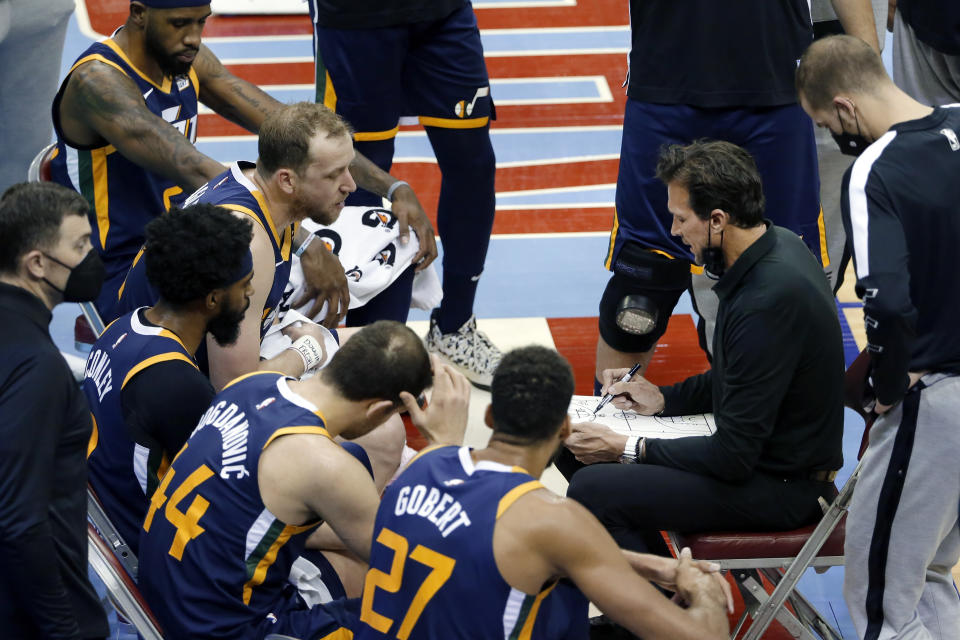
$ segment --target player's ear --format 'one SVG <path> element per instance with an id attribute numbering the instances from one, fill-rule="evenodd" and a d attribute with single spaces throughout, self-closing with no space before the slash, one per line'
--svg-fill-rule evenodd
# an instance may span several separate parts
<path id="1" fill-rule="evenodd" d="M 371 421 L 383 422 L 396 412 L 399 407 L 389 400 L 371 400 L 367 406 L 366 415 Z"/>
<path id="2" fill-rule="evenodd" d="M 571 425 L 570 416 L 566 415 L 561 425 L 558 435 L 560 441 L 565 442 L 571 433 Z"/>
<path id="3" fill-rule="evenodd" d="M 492 408 L 492 404 L 488 404 L 485 410 L 484 417 L 484 422 L 489 428 L 493 429 L 494 424 L 493 419 Z"/>
<path id="4" fill-rule="evenodd" d="M 204 300 L 204 308 L 208 310 L 212 310 L 216 308 L 225 294 L 225 291 L 221 289 L 215 289 L 208 293 Z"/>
<path id="5" fill-rule="evenodd" d="M 130 3 L 129 10 L 130 17 L 133 23 L 140 27 L 144 26 L 145 22 L 145 15 L 147 8 L 140 2 L 135 0 Z"/>
<path id="6" fill-rule="evenodd" d="M 295 191 L 297 183 L 297 177 L 295 172 L 286 168 L 279 168 L 274 175 L 274 178 L 279 188 L 287 195 L 292 195 Z"/>

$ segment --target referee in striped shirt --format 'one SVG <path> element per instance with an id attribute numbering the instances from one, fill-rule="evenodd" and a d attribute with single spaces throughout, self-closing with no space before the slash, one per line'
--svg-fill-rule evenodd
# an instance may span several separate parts
<path id="1" fill-rule="evenodd" d="M 960 299 L 960 271 L 956 268 L 960 225 L 960 105 L 931 107 L 915 101 L 891 82 L 878 55 L 862 41 L 848 36 L 835 36 L 815 42 L 802 57 L 795 80 L 802 106 L 819 126 L 829 128 L 843 148 L 861 154 L 844 177 L 841 196 L 842 214 L 856 269 L 856 293 L 864 300 L 864 317 L 871 363 L 870 380 L 877 414 L 846 526 L 846 568 L 844 594 L 859 636 L 866 640 L 902 638 L 960 638 L 960 600 L 950 572 L 960 557 L 958 510 L 960 503 L 960 347 L 957 306 Z"/>

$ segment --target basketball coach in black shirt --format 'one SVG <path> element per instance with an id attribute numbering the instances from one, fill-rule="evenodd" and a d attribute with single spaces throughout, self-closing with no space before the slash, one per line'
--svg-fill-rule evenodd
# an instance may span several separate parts
<path id="1" fill-rule="evenodd" d="M 0 427 L 0 544 L 0 637 L 11 640 L 104 638 L 109 634 L 106 618 L 87 576 L 86 505 L 87 470 L 85 456 L 92 429 L 88 406 L 64 359 L 52 341 L 48 329 L 53 307 L 64 301 L 88 301 L 96 298 L 104 277 L 104 268 L 91 244 L 86 202 L 79 194 L 53 183 L 14 184 L 0 199 Z"/>
<path id="2" fill-rule="evenodd" d="M 687 532 L 718 530 L 789 530 L 815 521 L 822 515 L 817 497 L 833 498 L 835 473 L 842 465 L 841 445 L 843 422 L 842 390 L 844 371 L 841 333 L 834 300 L 821 267 L 798 236 L 765 220 L 762 183 L 751 155 L 727 141 L 699 141 L 687 146 L 670 146 L 661 151 L 656 174 L 667 186 L 673 234 L 680 237 L 715 282 L 719 303 L 711 370 L 661 389 L 638 376 L 626 383 L 614 383 L 626 370 L 604 371 L 604 390 L 616 394 L 615 407 L 668 416 L 713 412 L 717 428 L 714 435 L 673 439 L 627 438 L 597 424 L 578 424 L 566 447 L 581 462 L 622 462 L 587 466 L 574 474 L 567 494 L 585 505 L 605 524 L 622 548 L 667 554 L 659 529 Z"/>

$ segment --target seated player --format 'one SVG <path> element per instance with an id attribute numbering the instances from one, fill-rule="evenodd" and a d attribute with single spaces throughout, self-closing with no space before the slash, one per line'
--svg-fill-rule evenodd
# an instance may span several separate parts
<path id="1" fill-rule="evenodd" d="M 55 99 L 52 112 L 58 147 L 51 166 L 54 181 L 81 192 L 90 204 L 89 220 L 95 231 L 92 239 L 106 266 L 107 279 L 96 305 L 106 322 L 123 313 L 114 311 L 118 290 L 143 240 L 144 225 L 173 205 L 182 205 L 186 195 L 223 172 L 223 164 L 195 149 L 199 102 L 252 132 L 258 132 L 265 118 L 284 105 L 257 87 L 231 74 L 202 41 L 202 31 L 211 12 L 209 0 L 130 0 L 127 20 L 111 37 L 91 45 L 72 65 Z M 364 188 L 391 199 L 405 236 L 408 222 L 425 241 L 417 261 L 426 265 L 437 256 L 432 227 L 410 186 L 396 180 L 359 154 L 351 163 L 351 171 Z M 308 272 L 319 300 L 331 302 L 331 326 L 335 325 L 341 296 L 348 295 L 342 268 L 330 253 L 316 252 L 317 269 Z"/>
<path id="2" fill-rule="evenodd" d="M 692 562 L 686 549 L 678 560 L 620 551 L 600 523 L 576 502 L 556 496 L 536 480 L 551 462 L 571 430 L 567 412 L 574 386 L 571 368 L 556 352 L 539 346 L 513 350 L 503 358 L 492 380 L 492 399 L 484 418 L 494 431 L 486 448 L 474 451 L 465 447 L 432 448 L 422 452 L 386 491 L 377 514 L 374 543 L 363 594 L 358 640 L 389 638 L 429 639 L 480 638 L 546 638 L 586 637 L 588 598 L 609 616 L 646 639 L 726 639 L 729 592 L 723 579 Z M 675 589 L 690 605 L 685 610 L 665 598 L 647 580 Z"/>
<path id="3" fill-rule="evenodd" d="M 167 635 L 172 638 L 263 638 L 270 633 L 319 639 L 353 624 L 352 601 L 309 608 L 286 581 L 294 560 L 303 551 L 308 534 L 325 522 L 360 559 L 368 560 L 378 495 L 367 471 L 331 437 L 355 437 L 367 432 L 403 407 L 416 408 L 416 397 L 433 381 L 432 399 L 426 413 L 416 411 L 415 423 L 432 442 L 460 442 L 466 422 L 470 383 L 447 366 L 436 363 L 433 368 L 420 338 L 397 322 L 381 321 L 360 330 L 335 353 L 329 365 L 309 380 L 297 381 L 272 372 L 256 372 L 233 382 L 217 395 L 154 494 L 142 528 L 140 547 L 140 588 Z"/>
<path id="4" fill-rule="evenodd" d="M 83 387 L 96 425 L 88 449 L 89 479 L 108 516 L 136 555 L 139 541 L 139 529 L 147 510 L 148 501 L 173 456 L 179 451 L 215 394 L 207 378 L 200 372 L 193 356 L 208 332 L 217 343 L 228 344 L 235 340 L 252 292 L 252 261 L 248 248 L 252 232 L 252 223 L 214 205 L 198 204 L 184 210 L 174 209 L 146 226 L 145 271 L 159 294 L 157 304 L 127 313 L 109 325 L 93 347 L 88 359 Z"/>
<path id="5" fill-rule="evenodd" d="M 238 376 L 258 370 L 270 370 L 297 376 L 322 364 L 323 336 L 312 327 L 289 329 L 296 334 L 295 350 L 285 350 L 278 356 L 262 362 L 259 357 L 261 340 L 276 318 L 289 277 L 298 223 L 307 217 L 327 225 L 337 219 L 347 195 L 356 189 L 349 167 L 355 155 L 348 125 L 338 116 L 321 105 L 299 102 L 276 110 L 265 119 L 260 128 L 257 163 L 238 162 L 195 192 L 186 202 L 217 204 L 255 222 L 250 248 L 254 263 L 254 292 L 250 303 L 257 312 L 245 317 L 236 343 L 225 347 L 208 340 L 208 369 L 213 386 L 218 389 Z M 118 308 L 123 311 L 154 302 L 156 296 L 138 259 L 131 269 L 121 290 Z M 310 243 L 319 252 L 328 251 L 319 243 Z M 303 232 L 300 241 L 309 235 Z"/>

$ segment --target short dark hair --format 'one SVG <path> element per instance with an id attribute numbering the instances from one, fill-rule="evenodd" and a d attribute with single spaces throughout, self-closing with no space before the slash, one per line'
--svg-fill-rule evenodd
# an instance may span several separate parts
<path id="1" fill-rule="evenodd" d="M 201 202 L 183 209 L 174 208 L 151 221 L 145 228 L 144 260 L 147 278 L 165 302 L 175 307 L 205 298 L 211 291 L 234 284 L 233 278 L 246 258 L 252 237 L 252 221 L 239 217 L 225 208 Z"/>
<path id="2" fill-rule="evenodd" d="M 282 168 L 287 168 L 301 174 L 309 160 L 309 145 L 312 138 L 319 132 L 325 133 L 328 138 L 353 135 L 347 122 L 324 105 L 307 102 L 300 102 L 279 108 L 268 115 L 259 128 L 258 141 L 258 170 L 264 175 L 270 175 Z"/>
<path id="3" fill-rule="evenodd" d="M 700 219 L 707 220 L 712 210 L 720 209 L 730 214 L 732 225 L 749 229 L 762 223 L 765 203 L 761 179 L 754 159 L 746 150 L 729 142 L 710 140 L 698 140 L 688 145 L 668 145 L 661 149 L 656 169 L 658 178 L 665 184 L 676 181 L 688 191 L 691 208 Z"/>
<path id="4" fill-rule="evenodd" d="M 320 374 L 324 381 L 332 385 L 348 400 L 355 401 L 374 399 L 386 399 L 400 406 L 400 392 L 405 391 L 417 397 L 432 383 L 432 371 L 429 357 L 420 338 L 411 329 L 396 321 L 380 320 L 365 327 L 345 341 Z"/>
<path id="5" fill-rule="evenodd" d="M 868 44 L 858 38 L 847 35 L 836 35 L 820 39 L 811 44 L 801 57 L 795 76 L 796 93 L 802 97 L 811 108 L 819 110 L 827 109 L 836 95 L 847 92 L 870 94 L 889 80 L 880 57 Z"/>
<path id="6" fill-rule="evenodd" d="M 65 215 L 87 215 L 90 206 L 80 194 L 59 184 L 48 182 L 16 183 L 7 189 L 0 198 L 0 272 L 9 273 L 16 272 L 19 259 L 26 253 L 35 249 L 51 249 L 59 239 L 59 229 Z"/>
<path id="7" fill-rule="evenodd" d="M 509 435 L 531 442 L 539 442 L 554 436 L 567 414 L 574 388 L 574 380 L 571 367 L 565 359 L 554 350 L 539 346 L 529 346 L 512 350 L 503 356 L 494 374 L 491 385 L 491 402 L 494 432 Z"/>

